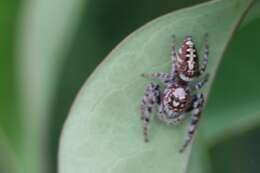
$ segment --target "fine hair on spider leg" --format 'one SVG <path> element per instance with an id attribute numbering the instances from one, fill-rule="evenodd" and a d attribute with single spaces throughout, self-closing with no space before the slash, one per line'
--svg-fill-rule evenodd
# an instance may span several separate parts
<path id="1" fill-rule="evenodd" d="M 148 142 L 148 129 L 153 110 L 157 103 L 158 104 L 160 101 L 160 94 L 159 85 L 152 83 L 147 87 L 147 88 L 145 92 L 145 96 L 143 98 L 141 106 L 141 111 L 142 115 L 141 118 L 143 121 L 143 128 L 144 138 L 145 142 Z"/>

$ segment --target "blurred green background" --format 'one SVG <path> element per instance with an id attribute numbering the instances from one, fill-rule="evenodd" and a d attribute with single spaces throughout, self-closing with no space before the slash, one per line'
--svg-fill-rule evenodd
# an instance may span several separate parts
<path id="1" fill-rule="evenodd" d="M 54 2 L 49 0 L 14 0 L 10 1 L 0 0 L 0 43 L 0 84 L 0 173 L 57 172 L 57 157 L 59 138 L 63 124 L 73 101 L 81 86 L 93 70 L 116 45 L 126 36 L 149 21 L 164 14 L 174 10 L 203 2 L 202 0 L 185 0 L 181 1 L 173 0 L 152 1 L 148 0 L 112 0 L 108 1 L 102 0 L 84 0 L 66 1 L 58 0 Z M 222 125 L 221 121 L 228 126 L 224 116 L 230 116 L 229 122 L 238 116 L 231 109 L 240 106 L 246 106 L 251 109 L 250 104 L 258 105 L 260 98 L 260 79 L 258 79 L 260 59 L 258 45 L 260 25 L 260 19 L 256 18 L 236 33 L 226 53 L 213 88 L 206 111 L 205 118 L 216 120 L 216 128 Z M 260 119 L 256 118 L 255 123 L 250 123 L 236 132 L 222 136 L 209 144 L 208 150 L 212 173 L 243 173 L 260 172 L 260 151 L 259 147 L 260 141 Z M 212 110 L 224 109 L 222 114 L 211 114 Z M 260 114 L 255 105 L 252 112 Z M 242 111 L 240 116 L 247 112 L 245 107 L 245 112 Z M 212 128 L 202 124 L 206 128 Z"/>

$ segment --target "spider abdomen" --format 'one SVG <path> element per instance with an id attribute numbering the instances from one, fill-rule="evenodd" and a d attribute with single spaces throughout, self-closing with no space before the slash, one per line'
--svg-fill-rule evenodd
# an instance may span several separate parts
<path id="1" fill-rule="evenodd" d="M 191 80 L 195 77 L 199 75 L 199 63 L 198 59 L 197 50 L 195 47 L 195 45 L 190 36 L 187 36 L 185 39 L 183 44 L 181 48 L 180 49 L 177 59 L 177 69 L 176 69 L 179 73 L 181 78 L 185 80 Z"/>

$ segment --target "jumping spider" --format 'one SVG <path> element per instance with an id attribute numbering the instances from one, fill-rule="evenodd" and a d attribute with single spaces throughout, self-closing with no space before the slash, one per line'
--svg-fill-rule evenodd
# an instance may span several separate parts
<path id="1" fill-rule="evenodd" d="M 145 95 L 142 101 L 141 105 L 141 109 L 143 124 L 143 128 L 144 138 L 145 142 L 148 142 L 148 126 L 150 122 L 154 108 L 156 107 L 159 109 L 158 116 L 160 120 L 167 124 L 172 125 L 176 125 L 183 121 L 187 113 L 191 112 L 192 119 L 189 127 L 187 136 L 184 143 L 179 151 L 182 153 L 191 141 L 200 119 L 204 101 L 203 93 L 197 93 L 204 85 L 208 80 L 209 74 L 205 75 L 198 80 L 194 81 L 197 79 L 205 72 L 208 62 L 209 47 L 208 44 L 208 36 L 209 35 L 205 34 L 204 39 L 204 56 L 201 65 L 199 62 L 197 50 L 191 36 L 186 36 L 182 45 L 178 52 L 176 52 L 175 43 L 175 36 L 173 36 L 173 43 L 171 56 L 172 62 L 171 72 L 167 73 L 156 72 L 150 74 L 144 73 L 143 76 L 149 78 L 158 79 L 165 85 L 165 89 L 162 92 L 158 84 L 151 83 L 145 91 Z"/>

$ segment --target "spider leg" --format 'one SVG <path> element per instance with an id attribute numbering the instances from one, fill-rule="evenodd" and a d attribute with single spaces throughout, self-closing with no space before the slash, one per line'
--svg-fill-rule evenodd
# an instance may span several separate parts
<path id="1" fill-rule="evenodd" d="M 203 78 L 198 82 L 194 84 L 191 84 L 191 88 L 195 90 L 198 90 L 202 88 L 207 82 L 209 78 L 209 74 L 205 74 L 207 75 L 203 76 Z"/>
<path id="2" fill-rule="evenodd" d="M 153 73 L 143 73 L 142 76 L 146 78 L 153 79 L 158 79 L 162 82 L 166 84 L 170 82 L 171 80 L 172 82 L 173 77 L 172 75 L 168 73 L 155 72 Z"/>
<path id="3" fill-rule="evenodd" d="M 189 126 L 188 133 L 184 143 L 181 148 L 180 151 L 181 152 L 183 152 L 191 141 L 193 137 L 195 132 L 198 125 L 198 123 L 200 119 L 203 106 L 204 99 L 202 94 L 197 94 L 196 96 L 195 94 L 194 101 L 192 107 L 192 118 L 191 122 Z"/>
<path id="4" fill-rule="evenodd" d="M 204 36 L 204 48 L 203 59 L 202 64 L 200 68 L 200 73 L 202 74 L 206 69 L 208 63 L 209 49 L 208 39 L 208 35 L 207 32 Z"/>
<path id="5" fill-rule="evenodd" d="M 160 104 L 160 90 L 159 85 L 157 85 L 153 83 L 152 83 L 146 88 L 145 92 L 145 96 L 143 98 L 141 105 L 141 118 L 143 121 L 143 128 L 144 138 L 145 142 L 148 142 L 148 127 L 152 116 L 152 112 L 156 104 Z"/>
<path id="6" fill-rule="evenodd" d="M 176 63 L 177 59 L 176 46 L 176 36 L 174 35 L 172 35 L 172 44 L 171 59 L 172 66 L 171 69 L 171 74 L 173 74 L 173 76 L 176 72 Z"/>

